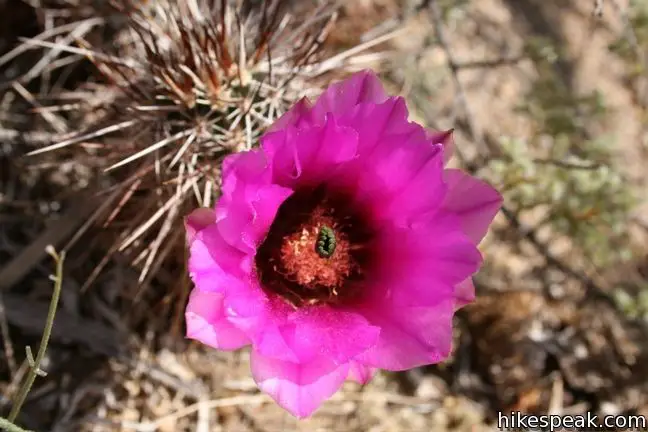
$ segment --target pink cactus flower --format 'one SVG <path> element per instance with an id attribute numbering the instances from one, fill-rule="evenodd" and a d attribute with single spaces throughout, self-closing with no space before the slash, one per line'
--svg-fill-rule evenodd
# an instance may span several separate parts
<path id="1" fill-rule="evenodd" d="M 261 148 L 228 156 L 222 166 L 222 195 L 214 209 L 198 208 L 185 219 L 190 254 L 189 271 L 195 285 L 186 310 L 187 336 L 219 350 L 235 350 L 251 344 L 251 374 L 260 388 L 296 417 L 308 417 L 348 379 L 366 383 L 376 369 L 398 371 L 443 361 L 451 352 L 452 319 L 456 309 L 475 299 L 471 277 L 483 262 L 477 247 L 502 204 L 501 195 L 489 185 L 458 170 L 444 167 L 452 152 L 452 132 L 429 131 L 408 120 L 408 110 L 402 97 L 387 97 L 377 76 L 365 70 L 329 87 L 314 104 L 302 100 L 276 122 L 261 139 Z"/>

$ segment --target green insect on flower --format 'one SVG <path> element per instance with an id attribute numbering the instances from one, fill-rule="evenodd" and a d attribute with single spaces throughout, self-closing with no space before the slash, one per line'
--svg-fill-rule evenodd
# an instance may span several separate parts
<path id="1" fill-rule="evenodd" d="M 335 251 L 336 247 L 336 240 L 335 233 L 332 228 L 326 226 L 322 226 L 319 230 L 318 236 L 316 244 L 316 250 L 319 255 L 323 258 L 330 258 Z"/>

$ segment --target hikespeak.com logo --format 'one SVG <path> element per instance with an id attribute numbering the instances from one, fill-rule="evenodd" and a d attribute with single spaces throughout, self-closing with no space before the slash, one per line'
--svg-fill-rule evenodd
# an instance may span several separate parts
<path id="1" fill-rule="evenodd" d="M 617 416 L 613 415 L 599 416 L 589 412 L 581 415 L 536 415 L 528 414 L 517 411 L 506 414 L 498 413 L 497 428 L 502 431 L 515 431 L 519 430 L 530 431 L 549 431 L 592 430 L 598 429 L 607 430 L 648 431 L 648 421 L 645 416 L 635 415 Z"/>

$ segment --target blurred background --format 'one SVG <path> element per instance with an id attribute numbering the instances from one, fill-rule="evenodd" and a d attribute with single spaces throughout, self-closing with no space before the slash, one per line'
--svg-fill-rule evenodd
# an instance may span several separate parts
<path id="1" fill-rule="evenodd" d="M 0 0 L 0 410 L 5 416 L 28 369 L 24 346 L 38 347 L 51 295 L 53 263 L 43 250 L 50 244 L 67 252 L 61 301 L 43 368 L 49 375 L 37 379 L 17 423 L 36 431 L 495 431 L 498 412 L 648 415 L 648 201 L 646 164 L 648 147 L 648 0 L 351 0 L 347 2 L 279 0 L 167 0 Z M 250 376 L 247 351 L 220 353 L 184 339 L 183 314 L 190 285 L 186 276 L 182 217 L 197 205 L 211 205 L 219 192 L 218 162 L 227 154 L 253 147 L 266 127 L 302 95 L 313 97 L 333 80 L 367 67 L 379 72 L 390 92 L 407 98 L 412 118 L 434 129 L 454 129 L 458 152 L 453 164 L 488 180 L 505 195 L 504 208 L 481 246 L 486 264 L 476 278 L 478 301 L 458 312 L 453 356 L 445 363 L 400 373 L 381 372 L 366 387 L 349 383 L 310 418 L 299 422 L 259 393 Z"/>

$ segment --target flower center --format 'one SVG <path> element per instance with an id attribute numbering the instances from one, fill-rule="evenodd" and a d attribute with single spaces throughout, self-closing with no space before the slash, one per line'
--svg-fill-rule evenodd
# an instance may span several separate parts
<path id="1" fill-rule="evenodd" d="M 260 282 L 266 291 L 279 295 L 296 307 L 306 304 L 327 303 L 340 303 L 358 295 L 370 257 L 370 250 L 367 246 L 372 236 L 365 219 L 353 208 L 351 199 L 343 194 L 330 192 L 323 186 L 314 189 L 298 190 L 281 205 L 265 239 L 258 249 L 255 259 L 255 269 Z"/>

